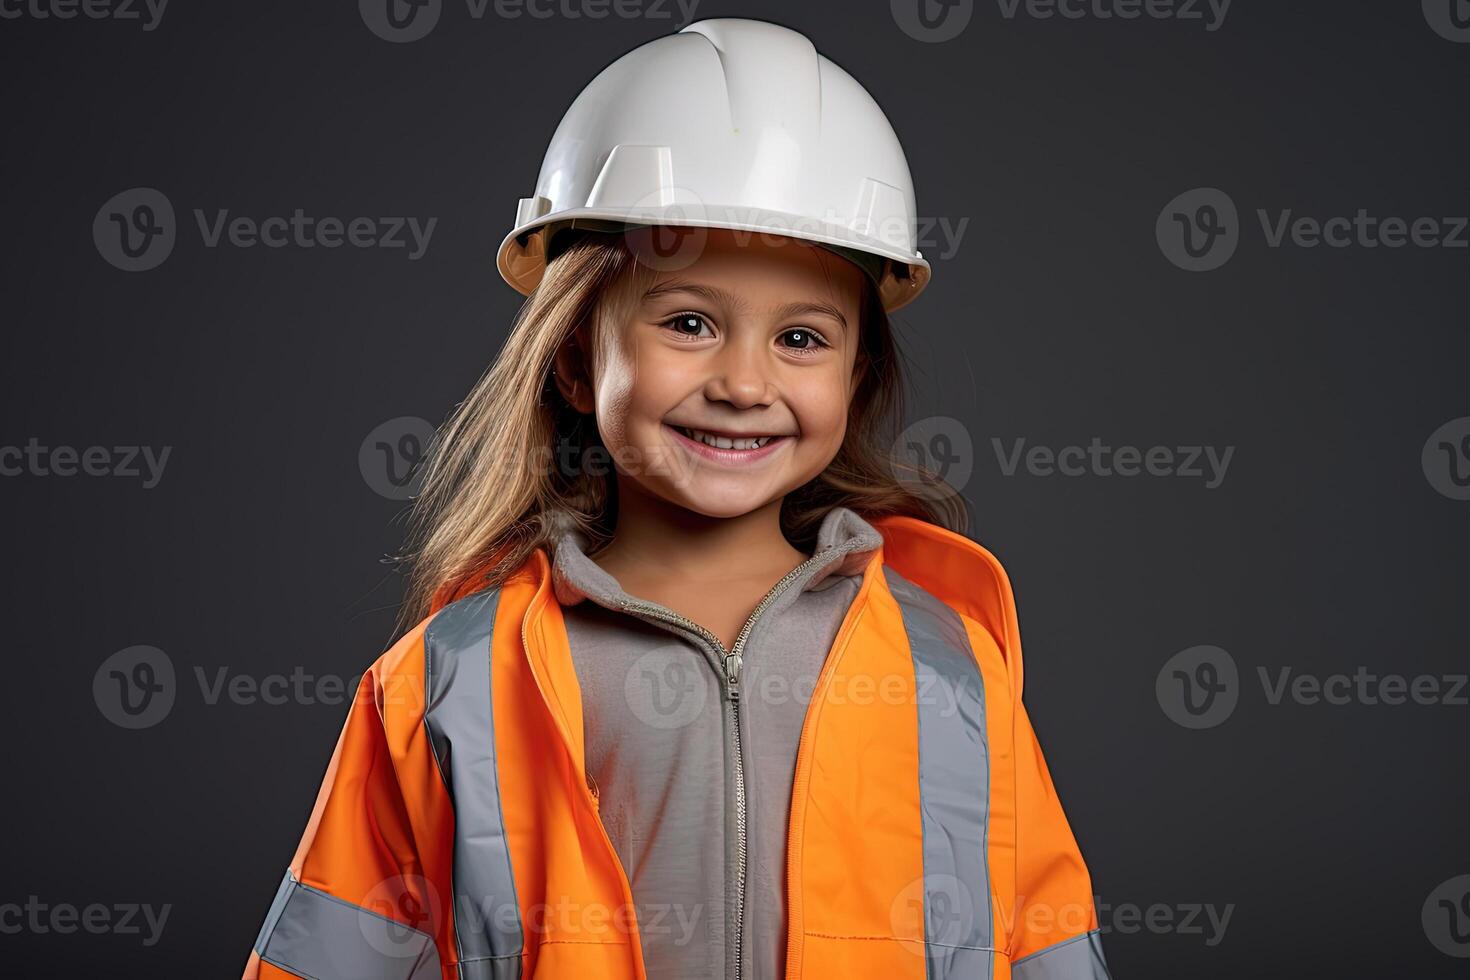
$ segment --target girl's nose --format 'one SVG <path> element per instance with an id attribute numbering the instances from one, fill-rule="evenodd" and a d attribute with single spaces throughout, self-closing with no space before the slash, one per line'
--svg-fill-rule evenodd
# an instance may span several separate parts
<path id="1" fill-rule="evenodd" d="M 741 350 L 738 345 L 730 345 L 713 366 L 713 372 L 705 386 L 705 396 L 712 401 L 725 401 L 739 408 L 752 408 L 771 404 L 775 398 L 775 388 L 768 379 L 758 354 Z"/>

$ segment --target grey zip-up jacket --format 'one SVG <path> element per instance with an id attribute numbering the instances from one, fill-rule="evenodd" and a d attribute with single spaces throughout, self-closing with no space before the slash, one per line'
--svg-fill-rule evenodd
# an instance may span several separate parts
<path id="1" fill-rule="evenodd" d="M 599 797 L 601 818 L 632 886 L 648 980 L 774 980 L 784 975 L 787 825 L 799 739 L 808 702 L 837 631 L 862 583 L 862 570 L 883 539 L 877 530 L 849 507 L 833 507 L 821 521 L 813 556 L 793 569 L 762 599 L 732 651 L 702 627 L 662 605 L 630 595 L 586 554 L 587 539 L 571 522 L 553 515 L 553 585 L 564 614 L 570 649 L 582 693 L 587 772 Z"/>

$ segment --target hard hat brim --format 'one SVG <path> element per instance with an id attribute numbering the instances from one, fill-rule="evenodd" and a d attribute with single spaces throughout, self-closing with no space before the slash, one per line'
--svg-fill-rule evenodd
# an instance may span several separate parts
<path id="1" fill-rule="evenodd" d="M 540 282 L 545 270 L 547 248 L 551 234 L 568 227 L 615 233 L 634 229 L 659 226 L 720 229 L 801 240 L 839 250 L 847 249 L 886 260 L 884 272 L 876 280 L 885 311 L 891 313 L 913 301 L 929 282 L 932 270 L 922 254 L 901 249 L 837 223 L 777 211 L 740 207 L 737 213 L 722 213 L 722 209 L 703 205 L 688 208 L 676 206 L 642 209 L 576 208 L 548 214 L 519 226 L 503 238 L 497 253 L 497 268 L 504 279 L 522 295 L 530 295 Z M 687 258 L 692 264 L 698 251 Z"/>

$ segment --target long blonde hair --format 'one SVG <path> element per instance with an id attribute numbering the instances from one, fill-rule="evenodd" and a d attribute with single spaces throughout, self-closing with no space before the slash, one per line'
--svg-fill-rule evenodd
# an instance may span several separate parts
<path id="1" fill-rule="evenodd" d="M 553 527 L 547 515 L 560 510 L 588 535 L 592 552 L 612 538 L 617 489 L 615 474 L 577 465 L 568 472 L 552 463 L 568 447 L 583 453 L 602 445 L 594 418 L 575 411 L 562 397 L 551 376 L 556 350 L 584 323 L 592 327 L 594 358 L 603 347 L 595 338 L 624 321 L 655 274 L 629 248 L 621 234 L 566 231 L 572 242 L 548 263 L 542 281 L 523 306 L 499 355 L 437 432 L 420 463 L 421 488 L 413 503 L 405 547 L 395 560 L 411 568 L 398 625 L 399 634 L 453 598 L 503 582 L 540 546 L 549 544 Z M 861 312 L 860 379 L 852 400 L 845 440 L 823 473 L 785 496 L 781 512 L 782 529 L 793 546 L 809 551 L 823 516 L 834 505 L 848 506 L 867 519 L 902 513 L 964 533 L 969 517 L 962 497 L 932 472 L 887 452 L 902 414 L 903 382 L 899 351 L 872 280 L 865 275 Z"/>

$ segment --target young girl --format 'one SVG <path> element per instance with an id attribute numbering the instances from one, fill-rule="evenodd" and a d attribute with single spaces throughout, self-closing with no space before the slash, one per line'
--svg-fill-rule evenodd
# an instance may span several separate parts
<path id="1" fill-rule="evenodd" d="M 567 112 L 498 260 L 503 275 L 529 298 L 497 361 L 440 432 L 424 472 L 402 636 L 365 674 L 303 837 L 253 947 L 246 977 L 502 980 L 763 980 L 767 978 L 1096 980 L 1107 977 L 1089 879 L 1021 701 L 1022 663 L 1012 590 L 997 560 L 961 533 L 957 496 L 888 453 L 902 382 L 887 315 L 923 289 L 930 269 L 914 247 L 914 196 L 905 156 L 886 118 L 863 89 L 797 33 L 766 22 L 718 18 L 642 46 L 603 70 Z"/>

